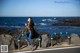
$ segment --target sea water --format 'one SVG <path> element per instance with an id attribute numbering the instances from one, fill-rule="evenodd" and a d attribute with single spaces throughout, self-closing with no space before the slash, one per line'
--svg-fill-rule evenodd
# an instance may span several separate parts
<path id="1" fill-rule="evenodd" d="M 33 20 L 35 24 L 35 27 L 38 31 L 43 32 L 53 33 L 54 32 L 64 32 L 75 33 L 80 34 L 80 27 L 78 26 L 55 26 L 52 24 L 58 24 L 56 23 L 60 24 L 58 23 L 64 23 L 60 21 L 57 19 L 62 19 L 64 18 L 51 17 L 32 17 Z M 0 27 L 7 28 L 24 28 L 25 27 L 25 23 L 27 23 L 27 21 L 28 17 L 0 17 Z M 66 18 L 65 17 L 65 19 L 66 19 Z"/>

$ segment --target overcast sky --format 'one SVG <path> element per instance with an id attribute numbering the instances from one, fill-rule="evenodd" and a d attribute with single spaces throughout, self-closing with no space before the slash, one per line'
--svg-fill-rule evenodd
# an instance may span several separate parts
<path id="1" fill-rule="evenodd" d="M 0 0 L 0 17 L 3 16 L 79 16 L 80 18 L 80 0 Z"/>

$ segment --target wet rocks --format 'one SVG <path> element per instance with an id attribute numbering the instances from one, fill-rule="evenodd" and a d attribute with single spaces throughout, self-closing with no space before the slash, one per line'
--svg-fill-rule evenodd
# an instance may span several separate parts
<path id="1" fill-rule="evenodd" d="M 0 45 L 8 45 L 9 50 L 14 50 L 15 49 L 13 37 L 11 35 L 5 34 L 1 34 L 0 37 Z"/>
<path id="2" fill-rule="evenodd" d="M 71 34 L 71 43 L 76 45 L 79 44 L 80 44 L 80 39 L 78 35 L 79 34 Z"/>
<path id="3" fill-rule="evenodd" d="M 47 34 L 43 34 L 42 37 L 42 48 L 46 48 L 49 40 Z"/>

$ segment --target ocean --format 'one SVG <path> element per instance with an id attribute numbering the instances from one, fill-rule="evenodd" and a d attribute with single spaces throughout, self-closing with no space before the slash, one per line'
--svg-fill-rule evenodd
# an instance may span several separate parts
<path id="1" fill-rule="evenodd" d="M 64 22 L 61 22 L 57 19 L 62 19 L 64 18 L 51 17 L 32 17 L 33 20 L 35 24 L 35 27 L 38 31 L 43 32 L 53 33 L 54 32 L 64 32 L 75 33 L 80 34 L 80 27 L 78 26 L 55 26 L 52 24 L 56 24 L 59 23 L 57 24 L 62 23 Z M 0 17 L 0 27 L 7 28 L 24 28 L 25 27 L 25 23 L 27 23 L 27 21 L 28 17 Z"/>

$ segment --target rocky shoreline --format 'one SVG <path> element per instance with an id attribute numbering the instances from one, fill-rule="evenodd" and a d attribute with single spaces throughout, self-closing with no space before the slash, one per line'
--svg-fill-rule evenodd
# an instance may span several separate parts
<path id="1" fill-rule="evenodd" d="M 58 26 L 80 26 L 80 17 L 72 18 L 73 17 L 69 18 L 57 18 L 57 19 L 60 23 L 53 24 L 51 25 Z"/>
<path id="2" fill-rule="evenodd" d="M 15 40 L 17 39 L 19 32 L 18 30 L 20 29 L 13 30 L 9 30 L 1 28 L 0 29 L 0 45 L 3 45 L 1 44 L 5 45 L 5 44 L 9 45 L 9 51 L 21 51 L 19 50 L 15 50 L 18 49 L 18 46 L 16 41 Z M 77 34 L 71 34 L 72 39 L 70 40 L 72 41 L 71 45 L 68 45 L 68 43 L 67 39 L 63 39 L 65 40 L 67 40 L 59 43 L 61 44 L 56 44 L 52 47 L 58 47 L 71 46 L 78 46 L 76 45 L 80 46 L 80 39 Z M 49 34 L 45 33 L 41 33 L 43 42 L 42 44 L 42 50 L 44 48 L 53 48 L 49 46 L 47 47 L 46 47 L 47 43 L 51 42 L 49 40 L 51 39 L 47 39 L 50 37 L 46 36 Z M 31 50 L 30 47 L 25 47 L 21 49 L 22 51 L 27 50 Z M 41 48 L 38 47 L 37 49 L 41 49 Z M 45 37 L 46 37 L 46 38 L 45 39 Z M 56 42 L 56 39 L 55 40 Z M 60 40 L 60 39 L 59 38 L 59 40 Z"/>

